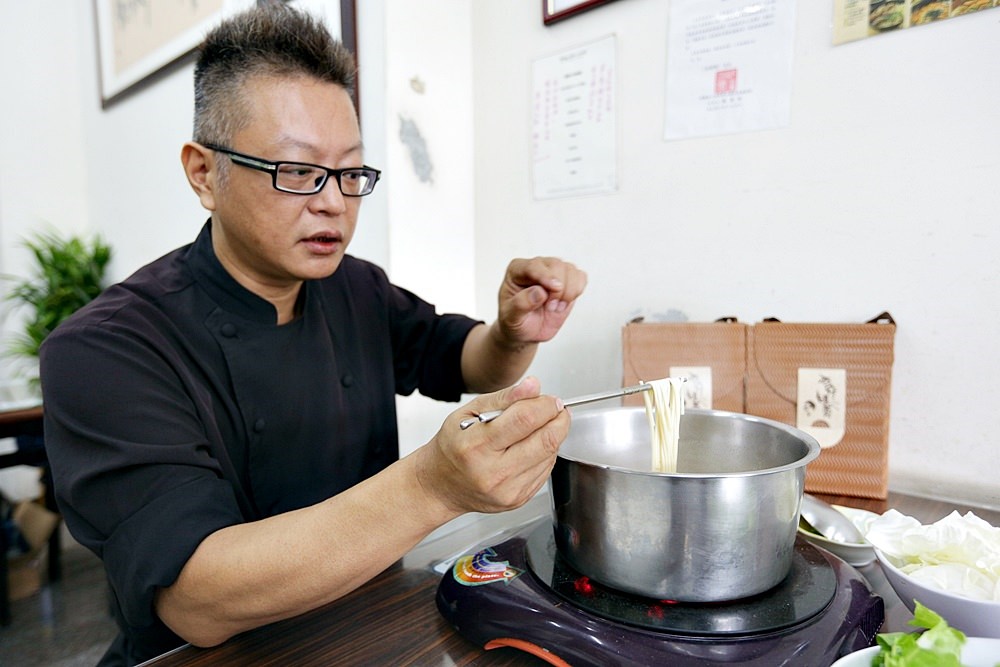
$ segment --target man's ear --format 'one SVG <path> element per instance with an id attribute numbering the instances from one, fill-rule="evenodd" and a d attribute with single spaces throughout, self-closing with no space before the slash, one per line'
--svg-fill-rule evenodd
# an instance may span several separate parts
<path id="1" fill-rule="evenodd" d="M 215 211 L 215 196 L 218 185 L 218 174 L 214 162 L 215 157 L 214 152 L 195 142 L 187 142 L 182 146 L 181 159 L 182 165 L 189 183 L 205 209 L 211 211 Z"/>

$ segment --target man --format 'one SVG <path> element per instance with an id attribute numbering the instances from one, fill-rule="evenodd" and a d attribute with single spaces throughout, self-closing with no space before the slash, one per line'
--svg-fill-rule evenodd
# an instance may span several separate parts
<path id="1" fill-rule="evenodd" d="M 509 388 L 525 372 L 538 343 L 555 336 L 584 288 L 587 277 L 572 265 L 550 258 L 512 261 L 500 289 L 498 318 L 491 326 L 457 315 L 437 315 L 429 304 L 390 283 L 380 268 L 344 254 L 354 232 L 361 198 L 372 191 L 380 172 L 363 164 L 361 138 L 352 98 L 353 60 L 318 22 L 280 3 L 238 14 L 213 31 L 201 47 L 195 71 L 195 140 L 184 145 L 181 157 L 190 185 L 211 215 L 197 240 L 142 269 L 89 304 L 48 338 L 41 354 L 47 441 L 61 509 L 74 536 L 104 560 L 122 632 L 102 664 L 135 664 L 183 643 L 211 646 L 243 631 L 318 607 L 351 591 L 390 565 L 436 527 L 467 511 L 506 511 L 527 502 L 546 480 L 570 421 L 557 398 L 541 395 L 538 381 L 530 377 Z M 452 414 L 429 443 L 399 461 L 393 396 L 416 390 L 435 399 L 458 400 L 463 392 L 488 392 Z M 478 412 L 503 408 L 501 418 L 463 430 L 458 422 Z"/>

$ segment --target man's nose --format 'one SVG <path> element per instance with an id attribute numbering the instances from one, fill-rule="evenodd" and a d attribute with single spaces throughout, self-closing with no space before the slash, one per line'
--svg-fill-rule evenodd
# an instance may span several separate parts
<path id="1" fill-rule="evenodd" d="M 345 197 L 341 191 L 336 177 L 331 175 L 320 192 L 310 196 L 310 209 L 316 212 L 328 212 L 335 215 L 343 213 L 346 209 L 346 204 Z"/>

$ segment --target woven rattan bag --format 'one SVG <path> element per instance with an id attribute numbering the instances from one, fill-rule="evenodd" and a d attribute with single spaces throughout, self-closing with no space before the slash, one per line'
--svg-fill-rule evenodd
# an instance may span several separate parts
<path id="1" fill-rule="evenodd" d="M 745 347 L 748 326 L 729 318 L 724 318 L 712 323 L 651 323 L 632 321 L 625 325 L 622 332 L 624 387 L 659 378 L 684 376 L 688 378 L 685 388 L 685 405 L 689 408 L 702 408 L 744 412 Z M 623 400 L 624 405 L 643 405 L 642 396 L 632 395 Z"/>
<path id="2" fill-rule="evenodd" d="M 817 437 L 822 447 L 820 457 L 808 466 L 806 472 L 806 490 L 819 493 L 883 499 L 887 496 L 891 374 L 894 357 L 895 322 L 887 312 L 865 323 L 849 324 L 796 323 L 765 321 L 749 327 L 747 341 L 746 412 L 793 425 Z"/>

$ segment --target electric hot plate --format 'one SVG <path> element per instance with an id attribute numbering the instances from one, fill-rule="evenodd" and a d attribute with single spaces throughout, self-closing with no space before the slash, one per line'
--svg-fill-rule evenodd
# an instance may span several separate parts
<path id="1" fill-rule="evenodd" d="M 573 570 L 556 550 L 551 522 L 544 518 L 503 543 L 460 557 L 440 581 L 436 598 L 439 611 L 462 636 L 487 649 L 509 646 L 532 654 L 554 665 L 590 666 L 668 664 L 672 666 L 734 664 L 762 667 L 826 667 L 844 655 L 871 645 L 884 619 L 884 604 L 854 567 L 798 537 L 789 575 L 773 589 L 749 598 L 726 603 L 689 603 L 640 597 L 606 587 Z"/>

